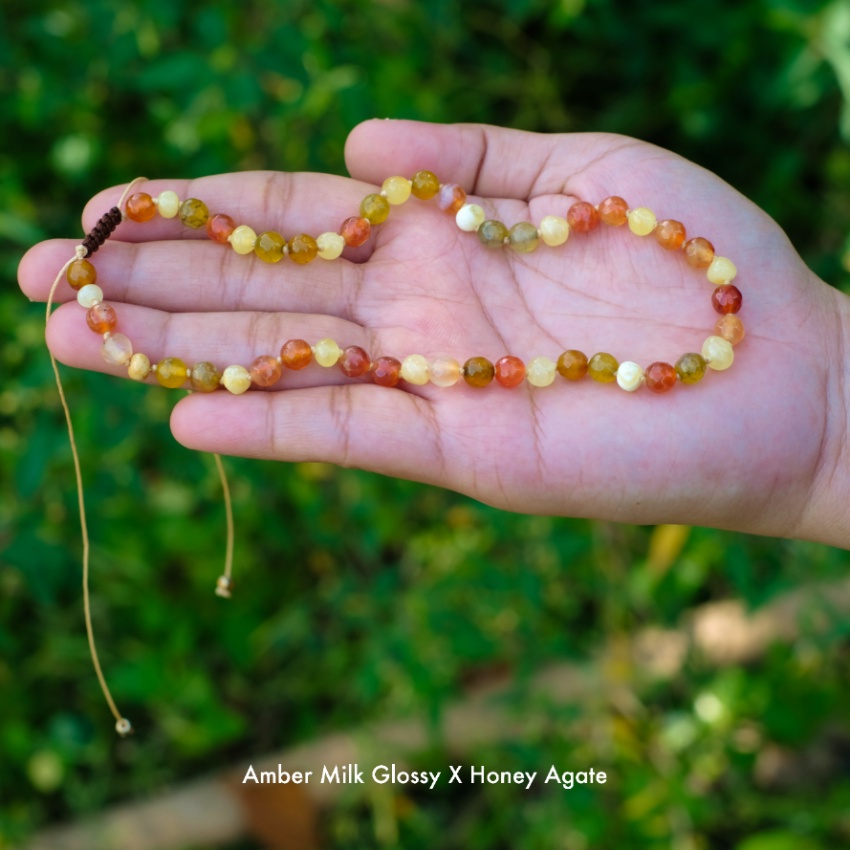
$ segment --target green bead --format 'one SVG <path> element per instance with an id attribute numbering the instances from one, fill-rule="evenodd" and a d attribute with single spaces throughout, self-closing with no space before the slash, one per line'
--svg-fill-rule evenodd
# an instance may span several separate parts
<path id="1" fill-rule="evenodd" d="M 521 222 L 512 226 L 508 234 L 509 245 L 515 251 L 519 253 L 529 253 L 537 248 L 539 241 L 539 235 L 536 227 L 532 224 L 528 222 Z"/>
<path id="2" fill-rule="evenodd" d="M 480 242 L 490 248 L 502 248 L 504 241 L 508 236 L 508 232 L 507 228 L 501 221 L 493 220 L 487 220 L 482 223 L 477 232 Z"/>
<path id="3" fill-rule="evenodd" d="M 180 205 L 179 214 L 182 223 L 193 228 L 200 228 L 205 225 L 209 217 L 209 212 L 205 203 L 197 199 L 187 199 Z"/>
<path id="4" fill-rule="evenodd" d="M 705 360 L 700 354 L 694 353 L 686 353 L 677 361 L 674 368 L 683 384 L 693 384 L 698 382 L 704 377 L 707 365 Z"/>
<path id="5" fill-rule="evenodd" d="M 593 355 L 588 362 L 587 371 L 588 375 L 593 379 L 602 383 L 610 383 L 616 380 L 616 373 L 619 366 L 618 362 L 612 355 L 602 352 Z"/>

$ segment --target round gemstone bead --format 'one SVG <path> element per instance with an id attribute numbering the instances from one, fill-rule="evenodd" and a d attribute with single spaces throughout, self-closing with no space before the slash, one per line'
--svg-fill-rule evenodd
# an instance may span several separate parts
<path id="1" fill-rule="evenodd" d="M 97 333 L 101 334 L 109 332 L 113 330 L 117 323 L 117 316 L 113 307 L 109 304 L 105 302 L 99 302 L 91 307 L 88 311 L 86 317 L 87 323 L 91 330 Z"/>
<path id="2" fill-rule="evenodd" d="M 125 209 L 127 218 L 136 222 L 145 222 L 150 220 L 155 216 L 157 209 L 152 197 L 147 193 L 142 192 L 133 194 L 127 199 Z"/>
<path id="3" fill-rule="evenodd" d="M 679 358 L 675 365 L 675 369 L 682 383 L 687 384 L 693 384 L 698 382 L 704 377 L 707 365 L 704 359 L 700 354 L 694 353 L 686 353 Z"/>
<path id="4" fill-rule="evenodd" d="M 622 226 L 627 222 L 628 204 L 622 197 L 616 196 L 610 196 L 602 201 L 599 205 L 598 211 L 600 219 L 607 225 L 616 226 Z"/>
<path id="5" fill-rule="evenodd" d="M 508 233 L 508 245 L 515 251 L 519 253 L 529 253 L 537 248 L 539 241 L 539 235 L 536 227 L 532 224 L 528 222 L 521 222 L 512 226 Z"/>
<path id="6" fill-rule="evenodd" d="M 696 268 L 708 268 L 710 265 L 714 256 L 714 246 L 710 241 L 702 237 L 696 237 L 686 241 L 683 245 L 683 249 L 687 263 Z"/>
<path id="7" fill-rule="evenodd" d="M 241 225 L 236 227 L 230 235 L 228 240 L 236 253 L 242 255 L 248 255 L 254 251 L 257 239 L 257 233 L 249 226 L 245 225 Z"/>
<path id="8" fill-rule="evenodd" d="M 444 213 L 455 215 L 466 201 L 466 192 L 461 186 L 455 183 L 449 183 L 441 186 L 437 195 L 437 205 Z"/>
<path id="9" fill-rule="evenodd" d="M 506 355 L 501 358 L 494 364 L 495 372 L 495 380 L 502 386 L 508 388 L 513 388 L 522 383 L 526 376 L 526 366 L 520 358 L 510 355 Z"/>
<path id="10" fill-rule="evenodd" d="M 267 231 L 260 234 L 256 237 L 254 248 L 254 252 L 259 259 L 267 263 L 277 263 L 283 259 L 286 242 L 282 235 L 274 231 Z"/>
<path id="11" fill-rule="evenodd" d="M 370 194 L 365 197 L 361 203 L 360 210 L 361 216 L 369 221 L 373 225 L 381 224 L 388 218 L 390 206 L 388 200 L 379 194 Z"/>
<path id="12" fill-rule="evenodd" d="M 273 385 L 280 379 L 282 369 L 281 365 L 275 357 L 267 355 L 260 355 L 252 363 L 249 369 L 252 382 L 257 386 L 262 387 L 268 387 Z"/>
<path id="13" fill-rule="evenodd" d="M 251 384 L 251 376 L 249 371 L 244 366 L 238 365 L 230 365 L 223 370 L 220 381 L 221 385 L 234 395 L 242 394 L 250 388 Z"/>
<path id="14" fill-rule="evenodd" d="M 379 385 L 387 387 L 395 387 L 398 383 L 401 373 L 401 362 L 395 358 L 386 356 L 381 356 L 374 361 L 372 368 L 372 374 L 374 382 Z"/>
<path id="15" fill-rule="evenodd" d="M 371 224 L 367 219 L 359 217 L 350 217 L 344 221 L 339 232 L 347 245 L 354 248 L 362 245 L 368 240 L 371 230 Z"/>
<path id="16" fill-rule="evenodd" d="M 66 271 L 66 278 L 69 284 L 73 289 L 78 290 L 84 286 L 90 284 L 96 284 L 97 276 L 96 270 L 92 263 L 85 259 L 76 259 L 70 263 Z"/>
<path id="17" fill-rule="evenodd" d="M 429 379 L 429 365 L 428 361 L 424 356 L 417 354 L 406 356 L 401 364 L 401 377 L 408 382 L 415 385 L 424 385 L 428 383 Z"/>
<path id="18" fill-rule="evenodd" d="M 476 204 L 464 204 L 457 212 L 455 218 L 457 225 L 462 231 L 469 232 L 477 232 L 484 222 L 486 215 L 482 207 Z"/>
<path id="19" fill-rule="evenodd" d="M 77 296 L 77 300 L 80 305 L 87 309 L 103 301 L 103 293 L 101 288 L 96 284 L 88 284 L 79 289 Z"/>
<path id="20" fill-rule="evenodd" d="M 215 391 L 221 382 L 222 374 L 210 361 L 202 361 L 197 363 L 192 367 L 190 380 L 192 388 L 197 391 L 207 393 Z"/>
<path id="21" fill-rule="evenodd" d="M 580 201 L 573 204 L 567 212 L 566 218 L 570 228 L 577 232 L 586 233 L 598 226 L 599 220 L 599 214 L 591 203 L 584 201 Z"/>
<path id="22" fill-rule="evenodd" d="M 221 244 L 227 244 L 228 238 L 235 228 L 235 222 L 229 215 L 223 214 L 216 214 L 209 217 L 206 222 L 205 227 L 207 234 L 212 241 Z"/>
<path id="23" fill-rule="evenodd" d="M 655 230 L 655 236 L 657 241 L 660 246 L 668 250 L 677 250 L 681 248 L 685 240 L 686 232 L 684 225 L 680 222 L 675 220 L 665 220 L 659 222 Z"/>
<path id="24" fill-rule="evenodd" d="M 339 361 L 340 368 L 344 375 L 350 378 L 360 377 L 369 371 L 371 364 L 370 358 L 368 354 L 362 347 L 353 345 L 345 348 Z"/>
<path id="25" fill-rule="evenodd" d="M 449 357 L 438 357 L 431 361 L 429 368 L 429 376 L 431 383 L 439 387 L 448 387 L 454 385 L 460 380 L 461 372 L 461 367 L 457 360 Z"/>
<path id="26" fill-rule="evenodd" d="M 556 364 L 547 357 L 540 356 L 534 358 L 528 363 L 526 376 L 529 383 L 537 387 L 545 387 L 551 385 L 555 379 L 556 371 Z"/>
<path id="27" fill-rule="evenodd" d="M 298 264 L 306 264 L 314 260 L 318 254 L 318 246 L 316 241 L 313 237 L 306 234 L 300 234 L 293 237 L 289 243 L 289 258 Z"/>
<path id="28" fill-rule="evenodd" d="M 311 361 L 313 357 L 313 352 L 311 346 L 304 339 L 295 339 L 287 341 L 282 347 L 280 354 L 283 365 L 292 370 L 298 370 L 307 366 Z"/>
<path id="29" fill-rule="evenodd" d="M 196 199 L 187 199 L 180 205 L 179 214 L 181 221 L 186 225 L 193 228 L 199 228 L 204 226 L 209 217 L 209 212 L 207 206 L 203 201 Z"/>
<path id="30" fill-rule="evenodd" d="M 654 362 L 647 367 L 645 374 L 645 384 L 648 389 L 653 392 L 659 394 L 667 392 L 676 384 L 677 378 L 677 373 L 675 368 L 670 364 L 663 362 Z"/>
<path id="31" fill-rule="evenodd" d="M 178 215 L 180 204 L 179 197 L 175 191 L 167 190 L 160 194 L 156 200 L 157 208 L 160 216 L 168 219 L 173 218 Z"/>
<path id="32" fill-rule="evenodd" d="M 382 191 L 390 205 L 397 205 L 405 203 L 409 198 L 411 194 L 411 181 L 405 177 L 394 176 L 386 179 L 382 185 Z"/>
<path id="33" fill-rule="evenodd" d="M 325 260 L 332 260 L 336 259 L 341 255 L 345 245 L 345 241 L 340 234 L 331 232 L 325 232 L 317 237 L 316 241 L 317 245 L 318 256 Z"/>
<path id="34" fill-rule="evenodd" d="M 617 360 L 609 353 L 601 352 L 593 355 L 588 362 L 588 373 L 592 379 L 602 383 L 610 383 L 616 380 L 616 375 L 619 364 Z"/>
<path id="35" fill-rule="evenodd" d="M 740 312 L 739 311 L 742 305 L 742 294 L 738 288 L 731 284 L 725 284 L 717 286 L 713 291 L 711 300 L 712 305 L 716 312 L 722 315 Z"/>
<path id="36" fill-rule="evenodd" d="M 718 371 L 722 371 L 728 369 L 732 364 L 734 360 L 734 352 L 732 344 L 721 336 L 711 335 L 704 341 L 701 352 L 703 358 L 711 369 Z"/>
<path id="37" fill-rule="evenodd" d="M 149 359 L 145 354 L 139 353 L 134 353 L 130 359 L 128 366 L 128 377 L 136 381 L 144 381 L 150 373 L 151 369 L 151 364 Z"/>
<path id="38" fill-rule="evenodd" d="M 167 388 L 178 388 L 184 384 L 188 375 L 188 370 L 186 364 L 181 359 L 174 357 L 168 357 L 158 363 L 155 375 L 159 384 Z"/>
<path id="39" fill-rule="evenodd" d="M 550 215 L 544 217 L 540 222 L 539 229 L 541 237 L 546 245 L 552 247 L 556 247 L 566 243 L 570 233 L 570 228 L 566 219 L 559 216 Z"/>
<path id="40" fill-rule="evenodd" d="M 645 207 L 639 207 L 630 211 L 628 215 L 628 225 L 630 229 L 635 235 L 642 236 L 646 236 L 653 232 L 656 226 L 656 216 L 651 210 Z"/>
<path id="41" fill-rule="evenodd" d="M 741 320 L 737 315 L 731 314 L 727 314 L 718 319 L 715 325 L 714 330 L 715 335 L 721 336 L 735 346 L 743 339 L 745 335 L 744 326 Z"/>
<path id="42" fill-rule="evenodd" d="M 708 268 L 706 274 L 708 279 L 711 283 L 718 284 L 728 283 L 736 277 L 737 271 L 735 264 L 726 257 L 715 255 Z"/>
<path id="43" fill-rule="evenodd" d="M 324 367 L 330 367 L 335 365 L 342 355 L 342 351 L 339 347 L 336 341 L 330 338 L 324 338 L 316 343 L 312 348 L 313 355 L 317 363 Z"/>
<path id="44" fill-rule="evenodd" d="M 616 379 L 619 386 L 623 389 L 629 392 L 635 392 L 640 386 L 644 377 L 644 371 L 640 365 L 632 361 L 625 361 L 619 364 L 616 375 Z"/>
<path id="45" fill-rule="evenodd" d="M 467 360 L 463 367 L 463 377 L 467 384 L 474 387 L 483 387 L 487 385 L 494 379 L 495 373 L 494 365 L 490 361 L 483 357 L 474 357 Z"/>
<path id="46" fill-rule="evenodd" d="M 424 201 L 434 197 L 438 193 L 440 186 L 439 182 L 435 174 L 430 171 L 424 170 L 416 173 L 411 182 L 411 189 L 413 196 Z"/>
<path id="47" fill-rule="evenodd" d="M 133 355 L 133 350 L 131 341 L 123 334 L 120 333 L 110 334 L 101 347 L 101 352 L 104 360 L 111 365 L 128 365 Z"/>
<path id="48" fill-rule="evenodd" d="M 508 229 L 501 221 L 493 220 L 485 220 L 478 229 L 478 236 L 481 243 L 490 248 L 501 248 L 508 236 Z"/>
<path id="49" fill-rule="evenodd" d="M 582 379 L 587 374 L 588 368 L 588 360 L 586 356 L 583 352 L 576 350 L 567 350 L 560 355 L 557 362 L 557 371 L 566 379 L 574 381 Z"/>

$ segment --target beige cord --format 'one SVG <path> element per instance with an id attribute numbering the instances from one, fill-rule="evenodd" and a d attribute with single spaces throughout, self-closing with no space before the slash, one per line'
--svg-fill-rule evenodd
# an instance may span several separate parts
<path id="1" fill-rule="evenodd" d="M 234 524 L 231 497 L 228 481 L 223 463 L 220 455 L 214 452 L 213 457 L 220 477 L 225 507 L 227 532 L 225 563 L 224 573 L 217 581 L 215 594 L 225 598 L 230 598 L 232 587 L 232 570 L 234 539 Z"/>

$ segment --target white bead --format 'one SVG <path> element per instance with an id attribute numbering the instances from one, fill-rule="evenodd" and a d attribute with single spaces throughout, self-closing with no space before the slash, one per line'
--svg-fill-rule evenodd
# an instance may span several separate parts
<path id="1" fill-rule="evenodd" d="M 86 284 L 78 291 L 77 298 L 78 303 L 83 307 L 87 309 L 103 301 L 103 291 L 97 284 Z"/>
<path id="2" fill-rule="evenodd" d="M 417 354 L 406 356 L 402 362 L 400 374 L 403 379 L 414 385 L 424 385 L 428 383 L 429 379 L 429 365 L 428 361 L 424 356 Z"/>
<path id="3" fill-rule="evenodd" d="M 555 379 L 556 371 L 556 364 L 547 357 L 540 356 L 533 359 L 527 364 L 526 377 L 527 381 L 534 386 L 539 387 L 545 387 L 551 385 Z"/>
<path id="4" fill-rule="evenodd" d="M 729 368 L 732 364 L 734 359 L 734 352 L 732 344 L 722 337 L 712 335 L 707 338 L 703 344 L 701 352 L 709 367 L 717 371 L 722 371 Z"/>
<path id="5" fill-rule="evenodd" d="M 542 239 L 547 246 L 554 247 L 560 246 L 566 242 L 569 236 L 570 230 L 568 222 L 565 218 L 558 216 L 551 215 L 546 216 L 542 219 L 538 228 Z"/>
<path id="6" fill-rule="evenodd" d="M 476 204 L 465 204 L 456 212 L 456 223 L 461 230 L 468 232 L 476 232 L 484 221 L 486 217 L 483 208 Z"/>
<path id="7" fill-rule="evenodd" d="M 114 365 L 128 365 L 133 354 L 132 344 L 128 337 L 120 333 L 114 334 L 105 334 L 105 339 L 101 349 L 102 356 L 107 363 Z"/>
<path id="8" fill-rule="evenodd" d="M 176 216 L 179 210 L 180 202 L 178 195 L 174 191 L 168 190 L 161 193 L 154 201 L 156 203 L 159 214 L 164 218 L 172 218 Z"/>
<path id="9" fill-rule="evenodd" d="M 340 234 L 332 232 L 326 232 L 319 235 L 316 240 L 318 251 L 318 256 L 326 260 L 332 260 L 337 258 L 341 255 L 345 245 L 344 239 Z"/>
<path id="10" fill-rule="evenodd" d="M 629 392 L 634 392 L 640 387 L 644 375 L 644 371 L 640 365 L 632 361 L 625 361 L 620 363 L 616 373 L 617 384 L 623 389 Z"/>
<path id="11" fill-rule="evenodd" d="M 235 395 L 241 394 L 247 391 L 251 384 L 251 379 L 249 371 L 243 366 L 237 365 L 232 365 L 225 368 L 222 374 L 220 382 L 228 391 Z"/>

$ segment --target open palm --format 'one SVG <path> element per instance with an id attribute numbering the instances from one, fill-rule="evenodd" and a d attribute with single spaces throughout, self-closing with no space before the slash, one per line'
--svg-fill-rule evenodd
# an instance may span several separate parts
<path id="1" fill-rule="evenodd" d="M 144 189 L 152 194 L 170 188 L 256 229 L 315 234 L 336 228 L 385 177 L 430 168 L 444 182 L 459 182 L 490 217 L 512 224 L 564 213 L 577 198 L 595 203 L 614 194 L 684 223 L 690 236 L 704 236 L 738 265 L 746 336 L 729 371 L 709 374 L 696 386 L 678 385 L 665 395 L 559 378 L 550 387 L 411 386 L 392 390 L 315 365 L 285 374 L 273 390 L 234 397 L 225 392 L 187 396 L 174 409 L 172 428 L 178 440 L 195 449 L 284 460 L 325 460 L 449 487 L 505 509 L 636 522 L 687 522 L 780 535 L 829 537 L 810 520 L 814 505 L 835 524 L 847 520 L 833 481 L 846 425 L 846 391 L 838 370 L 848 300 L 811 275 L 775 222 L 718 178 L 671 153 L 624 137 L 595 134 L 541 136 L 489 127 L 370 121 L 353 131 L 346 152 L 352 179 L 315 174 L 249 173 L 182 181 L 154 181 Z M 173 220 L 124 224 L 95 260 L 106 298 L 117 307 L 119 326 L 148 357 L 248 364 L 259 354 L 277 354 L 284 340 L 334 338 L 341 346 L 360 345 L 372 356 L 474 357 L 557 357 L 567 347 L 647 364 L 699 350 L 717 317 L 710 305 L 711 285 L 680 256 L 620 227 L 573 234 L 565 246 L 523 254 L 486 248 L 430 203 L 412 199 L 376 229 L 367 245 L 334 262 L 267 264 L 215 244 Z M 75 366 L 108 370 L 76 304 L 58 309 L 47 338 L 58 359 Z M 36 246 L 21 263 L 21 285 L 32 297 L 46 298 L 46 285 L 76 243 L 56 240 Z M 120 190 L 108 190 L 88 204 L 85 229 L 116 201 Z M 829 542 L 846 539 L 846 524 Z M 846 469 L 839 496 L 848 493 Z"/>

